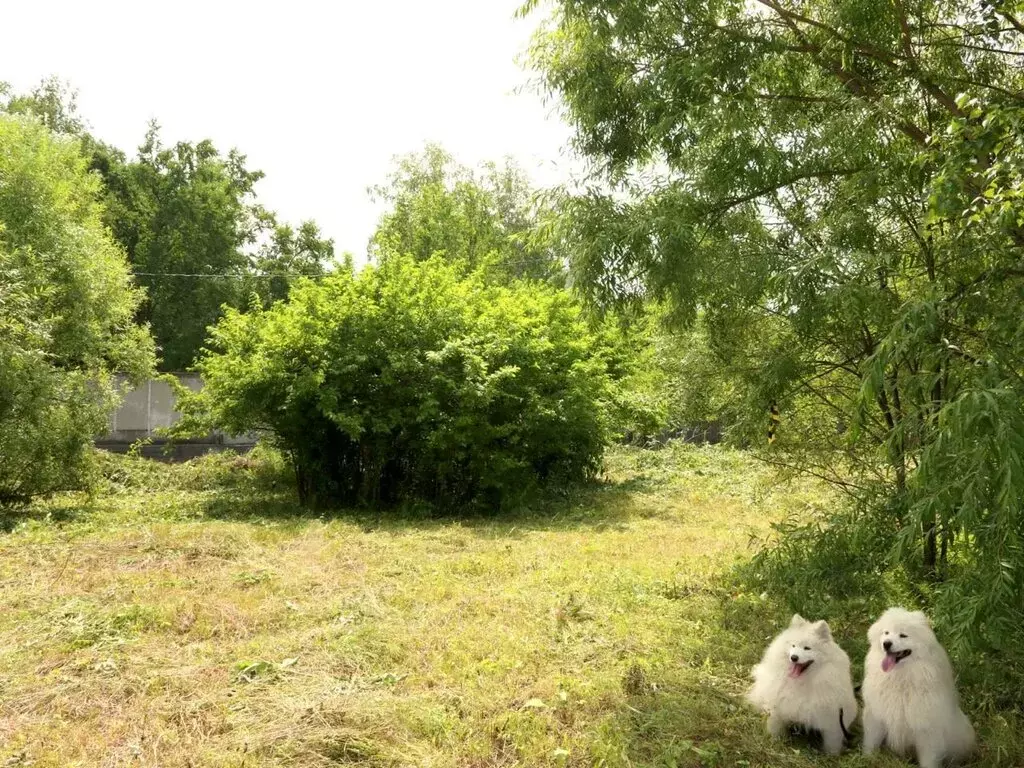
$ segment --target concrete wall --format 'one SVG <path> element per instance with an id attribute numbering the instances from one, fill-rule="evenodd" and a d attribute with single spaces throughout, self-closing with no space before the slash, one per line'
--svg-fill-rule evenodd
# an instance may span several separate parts
<path id="1" fill-rule="evenodd" d="M 166 382 L 150 380 L 141 386 L 127 393 L 120 407 L 112 415 L 105 440 L 132 442 L 139 439 L 153 436 L 156 429 L 169 426 L 177 422 L 180 417 L 176 409 L 176 400 L 170 387 Z M 201 382 L 198 376 L 193 374 L 180 374 L 177 379 L 192 391 L 198 391 L 201 387 Z"/>
<path id="2" fill-rule="evenodd" d="M 151 380 L 127 393 L 120 407 L 112 414 L 106 434 L 95 441 L 98 447 L 119 452 L 125 451 L 138 440 L 151 439 L 154 445 L 144 450 L 142 454 L 172 458 L 186 458 L 212 450 L 234 449 L 245 450 L 255 445 L 255 437 L 250 435 L 235 437 L 216 432 L 202 439 L 186 441 L 169 454 L 164 448 L 166 440 L 155 434 L 158 429 L 172 425 L 181 418 L 176 408 L 176 399 L 169 385 L 165 381 Z M 175 374 L 180 382 L 192 391 L 198 391 L 203 384 L 197 374 Z"/>

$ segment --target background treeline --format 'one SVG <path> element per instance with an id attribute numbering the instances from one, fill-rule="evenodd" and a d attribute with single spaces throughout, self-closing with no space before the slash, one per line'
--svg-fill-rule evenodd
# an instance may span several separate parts
<path id="1" fill-rule="evenodd" d="M 585 479 L 597 472 L 603 447 L 618 436 L 655 434 L 667 422 L 666 370 L 655 361 L 656 310 L 631 316 L 588 314 L 568 290 L 568 262 L 555 237 L 557 212 L 532 189 L 525 173 L 511 162 L 469 169 L 436 145 L 396 160 L 391 175 L 369 191 L 385 208 L 358 275 L 351 255 L 336 259 L 333 245 L 312 221 L 286 225 L 257 201 L 256 185 L 262 177 L 236 149 L 222 155 L 208 140 L 164 146 L 153 123 L 133 157 L 91 134 L 77 112 L 74 90 L 52 78 L 24 96 L 0 88 L 5 173 L 0 181 L 0 242 L 6 289 L 0 294 L 7 360 L 0 420 L 4 424 L 0 497 L 7 503 L 89 483 L 89 445 L 117 403 L 116 374 L 127 374 L 129 385 L 161 370 L 198 369 L 209 382 L 205 393 L 182 403 L 189 416 L 178 431 L 215 428 L 260 432 L 292 458 L 303 502 L 319 505 L 423 500 L 449 506 L 480 502 L 498 509 L 541 485 Z"/>

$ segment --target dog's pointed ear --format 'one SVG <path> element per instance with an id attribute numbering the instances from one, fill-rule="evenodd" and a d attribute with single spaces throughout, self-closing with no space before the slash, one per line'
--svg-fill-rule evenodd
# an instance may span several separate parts
<path id="1" fill-rule="evenodd" d="M 795 613 L 792 618 L 789 626 L 792 628 L 806 625 L 808 622 L 800 614 Z"/>
<path id="2" fill-rule="evenodd" d="M 826 640 L 831 640 L 831 630 L 826 620 L 819 620 L 813 625 L 813 629 L 818 636 Z"/>
<path id="3" fill-rule="evenodd" d="M 879 619 L 870 626 L 867 632 L 868 640 L 870 644 L 874 644 L 879 640 L 882 631 L 881 626 L 881 620 Z"/>

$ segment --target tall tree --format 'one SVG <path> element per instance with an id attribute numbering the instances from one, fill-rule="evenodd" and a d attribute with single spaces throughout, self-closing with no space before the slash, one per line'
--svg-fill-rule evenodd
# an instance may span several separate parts
<path id="1" fill-rule="evenodd" d="M 257 203 L 254 188 L 263 172 L 247 170 L 245 156 L 234 150 L 224 156 L 208 141 L 162 146 L 156 124 L 151 125 L 135 160 L 88 133 L 77 109 L 77 92 L 58 79 L 48 78 L 29 94 L 14 95 L 6 85 L 0 84 L 0 112 L 34 115 L 56 133 L 77 137 L 92 169 L 104 182 L 104 220 L 126 251 L 140 282 L 148 291 L 139 311 L 139 320 L 150 324 L 160 346 L 163 369 L 176 370 L 188 367 L 204 344 L 208 327 L 220 317 L 222 306 L 245 307 L 255 293 L 265 304 L 287 297 L 288 289 L 297 276 L 320 277 L 333 258 L 333 243 L 322 236 L 314 222 L 304 222 L 295 231 Z"/>
<path id="2" fill-rule="evenodd" d="M 141 317 L 152 325 L 166 370 L 187 368 L 206 339 L 206 330 L 220 315 L 222 305 L 241 306 L 246 303 L 244 289 L 249 263 L 248 248 L 254 245 L 260 230 L 269 220 L 269 214 L 256 203 L 253 187 L 264 174 L 246 169 L 244 156 L 233 150 L 223 157 L 208 140 L 197 143 L 180 142 L 167 149 L 161 144 L 157 125 L 151 125 L 135 162 L 124 162 L 112 153 L 107 155 L 106 181 L 111 201 L 107 222 L 126 250 L 142 285 L 148 290 Z"/>
<path id="3" fill-rule="evenodd" d="M 31 114 L 35 116 L 52 131 L 59 134 L 78 135 L 84 133 L 85 125 L 78 113 L 77 104 L 77 92 L 67 83 L 56 77 L 49 77 L 41 81 L 39 85 L 27 94 L 14 94 L 8 83 L 0 82 L 0 112 L 6 112 L 10 114 Z"/>
<path id="4" fill-rule="evenodd" d="M 428 145 L 422 153 L 400 157 L 387 183 L 370 189 L 374 197 L 389 204 L 390 208 L 382 217 L 370 245 L 370 256 L 377 260 L 389 253 L 413 255 L 417 260 L 425 260 L 440 252 L 447 260 L 462 262 L 469 271 L 481 269 L 499 282 L 527 278 L 559 283 L 564 280 L 564 267 L 554 251 L 539 238 L 537 225 L 547 212 L 538 205 L 525 173 L 513 164 L 488 164 L 478 171 L 456 163 L 453 157 L 437 145 Z"/>
<path id="5" fill-rule="evenodd" d="M 334 262 L 334 241 L 324 237 L 314 221 L 303 221 L 297 229 L 285 224 L 272 223 L 269 234 L 252 257 L 252 267 L 255 271 L 254 284 L 251 291 L 261 297 L 265 305 L 288 299 L 291 285 L 300 277 L 320 278 L 326 274 L 327 267 Z"/>
<path id="6" fill-rule="evenodd" d="M 276 216 L 257 202 L 254 186 L 265 174 L 247 169 L 245 156 L 234 150 L 222 156 L 208 140 L 195 143 L 181 142 L 167 149 L 160 144 L 157 126 L 152 125 L 135 161 L 125 162 L 122 154 L 97 142 L 92 143 L 92 165 L 105 176 L 108 195 L 107 220 L 118 240 L 123 243 L 149 296 L 141 314 L 151 325 L 162 351 L 163 367 L 169 371 L 189 367 L 207 339 L 207 330 L 221 315 L 223 306 L 245 308 L 254 294 L 266 304 L 287 298 L 289 287 L 298 276 L 321 277 L 334 257 L 333 241 L 323 237 L 314 221 L 303 222 L 297 230 L 278 222 Z"/>
<path id="7" fill-rule="evenodd" d="M 146 329 L 135 325 L 132 318 L 143 296 L 134 285 L 123 252 L 101 222 L 100 181 L 88 172 L 77 143 L 54 135 L 35 117 L 0 115 L 0 504 L 21 502 L 39 494 L 80 486 L 84 482 L 91 440 L 103 430 L 116 401 L 115 373 L 124 373 L 134 382 L 150 373 L 154 358 L 153 342 Z"/>
<path id="8" fill-rule="evenodd" d="M 762 441 L 769 407 L 777 403 L 784 415 L 770 459 L 827 477 L 878 514 L 872 519 L 898 542 L 897 561 L 946 581 L 939 589 L 947 617 L 965 637 L 979 638 L 977 616 L 989 615 L 987 640 L 1013 648 L 1011 618 L 1024 610 L 1024 334 L 1019 323 L 1024 307 L 1024 212 L 1019 195 L 1024 31 L 1015 2 L 796 0 L 556 0 L 553 17 L 537 37 L 532 53 L 547 89 L 559 96 L 576 133 L 576 147 L 601 169 L 590 193 L 566 200 L 565 236 L 571 244 L 578 288 L 600 305 L 662 296 L 672 301 L 678 321 L 690 322 L 702 311 L 715 353 L 747 403 L 747 436 Z M 954 569 L 954 550 L 967 569 Z"/>

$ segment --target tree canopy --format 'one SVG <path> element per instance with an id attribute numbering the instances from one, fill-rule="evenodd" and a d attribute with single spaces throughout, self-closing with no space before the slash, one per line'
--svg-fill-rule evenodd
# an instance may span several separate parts
<path id="1" fill-rule="evenodd" d="M 422 153 L 400 157 L 387 183 L 371 188 L 371 195 L 391 206 L 382 216 L 370 245 L 370 257 L 378 262 L 389 254 L 407 254 L 424 261 L 438 253 L 451 262 L 460 262 L 467 271 L 481 270 L 499 282 L 521 279 L 534 279 L 560 284 L 564 279 L 564 266 L 557 254 L 539 235 L 538 223 L 551 213 L 540 205 L 525 173 L 511 162 L 501 166 L 491 162 L 478 171 L 457 163 L 451 155 L 437 145 L 428 145 Z"/>
<path id="2" fill-rule="evenodd" d="M 254 245 L 265 213 L 255 202 L 253 187 L 264 174 L 246 169 L 244 156 L 234 151 L 223 158 L 210 142 L 179 143 L 169 148 L 162 147 L 155 124 L 139 149 L 138 161 L 111 165 L 106 176 L 111 203 L 106 220 L 117 238 L 125 247 L 148 297 L 140 316 L 152 325 L 166 369 L 182 369 L 190 364 L 206 338 L 206 328 L 220 316 L 221 305 L 240 306 L 245 305 L 244 280 L 250 261 L 245 249 Z"/>
<path id="3" fill-rule="evenodd" d="M 90 134 L 77 109 L 76 92 L 52 77 L 28 94 L 12 95 L 9 88 L 0 88 L 0 112 L 35 115 L 54 132 L 78 138 L 92 168 L 103 180 L 104 221 L 127 252 L 139 284 L 147 289 L 137 319 L 151 326 L 165 371 L 189 368 L 207 338 L 207 328 L 221 316 L 223 306 L 245 308 L 254 294 L 265 304 L 287 298 L 289 285 L 299 276 L 321 277 L 334 257 L 333 241 L 323 237 L 314 221 L 305 221 L 296 228 L 281 222 L 258 202 L 255 186 L 265 174 L 248 168 L 246 157 L 235 149 L 224 155 L 208 140 L 163 146 L 157 124 L 152 123 L 134 159 Z"/>
<path id="4" fill-rule="evenodd" d="M 1022 413 L 1024 341 L 1020 323 L 1024 285 L 1020 176 L 1024 30 L 1014 3 L 903 2 L 735 0 L 559 0 L 531 50 L 545 89 L 559 96 L 579 150 L 600 169 L 587 193 L 565 198 L 562 234 L 569 245 L 578 289 L 599 306 L 664 297 L 684 324 L 700 315 L 711 334 L 710 347 L 746 405 L 742 434 L 763 446 L 768 409 L 776 403 L 784 414 L 778 442 L 765 458 L 825 477 L 852 496 L 895 549 L 878 556 L 939 581 L 936 596 L 958 638 L 1011 648 L 1024 593 L 1024 450 Z"/>

